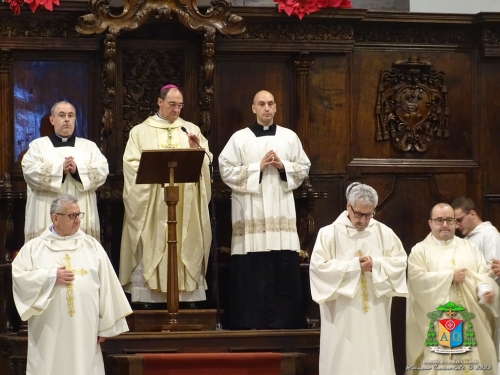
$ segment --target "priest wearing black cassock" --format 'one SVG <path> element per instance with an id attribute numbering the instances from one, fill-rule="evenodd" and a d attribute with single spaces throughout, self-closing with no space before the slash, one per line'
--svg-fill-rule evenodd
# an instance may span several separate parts
<path id="1" fill-rule="evenodd" d="M 54 128 L 54 134 L 36 139 L 30 143 L 29 148 L 22 160 L 23 175 L 27 184 L 27 197 L 25 227 L 25 242 L 40 235 L 50 225 L 50 206 L 55 197 L 62 193 L 67 193 L 77 197 L 79 206 L 86 212 L 85 219 L 81 221 L 80 229 L 98 240 L 100 231 L 95 190 L 104 183 L 108 174 L 108 162 L 95 143 L 86 139 L 75 137 L 76 110 L 72 104 L 65 101 L 61 101 L 54 104 L 51 110 L 50 121 Z"/>
<path id="2" fill-rule="evenodd" d="M 231 257 L 231 298 L 229 314 L 232 329 L 288 329 L 304 327 L 304 320 L 299 262 L 300 243 L 296 227 L 296 217 L 293 190 L 299 187 L 308 174 L 310 166 L 310 162 L 297 135 L 291 130 L 275 124 L 276 103 L 272 94 L 267 91 L 260 91 L 255 95 L 251 110 L 256 116 L 256 122 L 251 126 L 238 131 L 232 136 L 219 156 L 219 163 L 221 178 L 232 190 L 232 234 Z"/>

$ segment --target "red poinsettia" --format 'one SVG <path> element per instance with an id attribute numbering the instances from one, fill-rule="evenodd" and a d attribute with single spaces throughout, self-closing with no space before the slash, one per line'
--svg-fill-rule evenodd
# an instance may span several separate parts
<path id="1" fill-rule="evenodd" d="M 35 12 L 38 6 L 44 7 L 44 8 L 52 12 L 53 8 L 53 4 L 59 5 L 59 0 L 1 0 L 5 2 L 10 3 L 10 8 L 13 12 L 16 15 L 20 14 L 20 8 L 25 2 L 29 6 L 33 13 Z"/>
<path id="2" fill-rule="evenodd" d="M 335 8 L 353 8 L 349 0 L 272 0 L 278 4 L 278 8 L 279 12 L 284 11 L 287 15 L 291 16 L 293 14 L 297 15 L 301 20 L 304 16 L 304 15 L 316 12 L 322 8 L 326 8 L 330 7 Z"/>

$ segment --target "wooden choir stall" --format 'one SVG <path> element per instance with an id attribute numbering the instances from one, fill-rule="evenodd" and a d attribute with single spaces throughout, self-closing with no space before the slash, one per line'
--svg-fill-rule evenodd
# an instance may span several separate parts
<path id="1" fill-rule="evenodd" d="M 216 222 L 216 264 L 212 253 L 208 276 L 207 301 L 195 306 L 180 306 L 179 311 L 137 310 L 128 318 L 130 332 L 105 341 L 102 345 L 107 374 L 153 375 L 151 363 L 158 360 L 197 362 L 241 359 L 255 365 L 270 362 L 270 367 L 253 373 L 318 374 L 319 340 L 319 311 L 309 292 L 308 261 L 319 229 L 331 223 L 346 207 L 345 188 L 355 180 L 374 186 L 380 196 L 375 218 L 392 228 L 401 239 L 407 252 L 428 234 L 428 211 L 437 202 L 449 202 L 461 195 L 472 197 L 482 209 L 482 218 L 500 226 L 500 181 L 497 177 L 498 150 L 495 141 L 500 135 L 496 94 L 500 81 L 500 16 L 494 12 L 465 15 L 371 11 L 364 9 L 322 9 L 301 19 L 278 12 L 274 7 L 232 7 L 228 0 L 212 0 L 211 5 L 199 8 L 194 0 L 161 1 L 157 0 L 63 0 L 52 12 L 23 10 L 14 16 L 7 3 L 0 3 L 0 222 L 0 367 L 5 375 L 25 374 L 27 342 L 25 324 L 20 321 L 13 304 L 10 263 L 24 242 L 26 187 L 20 162 L 31 141 L 50 132 L 49 111 L 56 98 L 70 100 L 81 109 L 77 121 L 77 135 L 95 141 L 108 160 L 110 173 L 105 184 L 97 190 L 102 244 L 118 272 L 124 208 L 122 194 L 124 184 L 122 158 L 130 130 L 156 111 L 157 93 L 166 82 L 181 86 L 185 100 L 181 117 L 198 125 L 208 140 L 214 159 L 213 194 Z M 221 180 L 216 159 L 233 132 L 255 122 L 251 107 L 253 95 L 262 88 L 273 93 L 277 104 L 276 123 L 296 131 L 312 164 L 309 178 L 294 192 L 301 249 L 301 265 L 307 328 L 297 330 L 233 331 L 225 329 L 230 296 L 228 287 L 231 238 L 231 191 Z M 392 308 L 393 346 L 397 375 L 405 373 L 405 299 L 394 298 Z M 200 330 L 154 330 L 175 318 L 182 325 L 197 325 Z"/>

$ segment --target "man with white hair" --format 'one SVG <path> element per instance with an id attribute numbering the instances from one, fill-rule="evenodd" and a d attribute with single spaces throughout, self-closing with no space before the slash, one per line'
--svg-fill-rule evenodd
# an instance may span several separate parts
<path id="1" fill-rule="evenodd" d="M 80 211 L 77 198 L 68 194 L 64 194 L 57 197 L 50 206 L 52 224 L 38 237 L 25 244 L 12 263 L 13 293 L 15 303 L 21 319 L 28 322 L 28 340 L 27 375 L 105 375 L 100 345 L 107 337 L 112 337 L 129 330 L 125 318 L 132 312 L 110 261 L 105 251 L 96 239 L 79 229 L 81 221 L 86 215 Z"/>
<path id="2" fill-rule="evenodd" d="M 313 251 L 310 264 L 310 277 L 312 298 L 320 305 L 321 325 L 319 375 L 342 374 L 364 374 L 395 375 L 390 322 L 392 296 L 407 297 L 407 290 L 405 274 L 407 255 L 400 240 L 391 229 L 373 218 L 378 201 L 378 195 L 372 187 L 355 182 L 346 189 L 347 208 L 333 223 L 320 229 Z M 363 358 L 359 359 L 359 353 L 363 353 Z"/>

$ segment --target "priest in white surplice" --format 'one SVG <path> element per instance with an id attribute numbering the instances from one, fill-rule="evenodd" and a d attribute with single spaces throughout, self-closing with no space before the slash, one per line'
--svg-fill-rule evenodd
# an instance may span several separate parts
<path id="1" fill-rule="evenodd" d="M 353 182 L 346 190 L 347 208 L 332 224 L 320 229 L 313 251 L 310 264 L 310 278 L 312 298 L 320 305 L 321 325 L 319 375 L 351 374 L 356 375 L 395 375 L 393 356 L 390 318 L 392 296 L 407 297 L 406 274 L 407 255 L 400 240 L 391 229 L 373 218 L 378 201 L 378 195 L 371 186 Z"/>
<path id="2" fill-rule="evenodd" d="M 441 375 L 453 373 L 459 375 L 472 374 L 476 375 L 497 374 L 497 357 L 494 342 L 492 338 L 494 326 L 493 322 L 498 315 L 498 285 L 489 274 L 489 268 L 482 254 L 473 243 L 455 236 L 456 222 L 453 209 L 449 204 L 440 203 L 433 207 L 429 223 L 431 232 L 424 240 L 413 247 L 408 262 L 408 286 L 410 294 L 407 305 L 407 329 L 406 333 L 407 375 Z M 452 302 L 463 307 L 467 313 L 471 313 L 475 316 L 470 320 L 477 345 L 463 344 L 454 346 L 448 342 L 446 332 L 441 329 L 442 324 L 431 320 L 429 315 L 448 302 Z M 464 365 L 464 369 L 453 370 L 441 369 L 445 367 L 453 367 L 449 360 Z M 464 321 L 461 333 L 465 339 L 469 323 Z M 426 339 L 434 340 L 431 334 L 436 334 L 437 342 L 426 345 Z M 449 354 L 440 352 L 452 349 L 457 353 Z M 444 315 L 436 319 L 449 319 Z M 452 318 L 460 320 L 463 315 Z"/>
<path id="3" fill-rule="evenodd" d="M 97 240 L 79 230 L 80 221 L 84 216 L 79 207 L 76 198 L 64 193 L 51 204 L 50 212 L 53 223 L 44 233 L 24 245 L 12 263 L 13 291 L 15 304 L 22 320 L 28 320 L 28 340 L 27 375 L 105 375 L 104 367 L 100 344 L 107 338 L 129 330 L 125 319 L 132 311 L 106 253 Z"/>
<path id="4" fill-rule="evenodd" d="M 104 183 L 108 174 L 108 162 L 94 142 L 74 136 L 76 116 L 74 105 L 63 101 L 54 104 L 51 110 L 50 121 L 54 128 L 54 134 L 36 139 L 30 143 L 29 148 L 22 160 L 22 168 L 24 177 L 27 184 L 27 199 L 25 219 L 25 242 L 40 235 L 50 224 L 49 206 L 58 194 L 67 193 L 77 197 L 81 208 L 87 214 L 81 222 L 80 230 L 99 240 L 100 236 L 100 229 L 95 190 Z"/>
<path id="5" fill-rule="evenodd" d="M 232 190 L 232 219 L 230 320 L 232 329 L 260 329 L 303 328 L 305 320 L 302 304 L 301 280 L 299 258 L 300 245 L 296 227 L 296 216 L 293 190 L 299 187 L 308 174 L 310 163 L 298 137 L 292 130 L 276 125 L 273 120 L 276 112 L 276 103 L 272 94 L 267 91 L 260 91 L 254 97 L 252 109 L 257 121 L 251 126 L 234 133 L 219 156 L 219 163 L 221 178 Z"/>
<path id="6" fill-rule="evenodd" d="M 135 182 L 142 151 L 170 148 L 199 148 L 198 143 L 209 155 L 208 142 L 197 126 L 179 117 L 183 103 L 183 95 L 175 85 L 167 85 L 161 89 L 158 100 L 159 112 L 131 130 L 123 158 L 124 188 L 123 195 L 125 213 L 122 237 L 119 276 L 125 290 L 131 293 L 132 302 L 166 302 L 167 280 L 167 223 L 168 211 L 164 196 L 164 188 L 160 185 L 136 184 Z M 208 205 L 211 196 L 209 164 L 209 158 L 205 154 L 199 182 L 179 184 L 179 202 L 176 207 L 179 290 L 179 301 L 201 301 L 206 299 L 205 291 L 206 287 L 205 278 L 211 241 L 211 232 Z M 188 134 L 183 133 L 182 126 L 186 129 Z"/>

